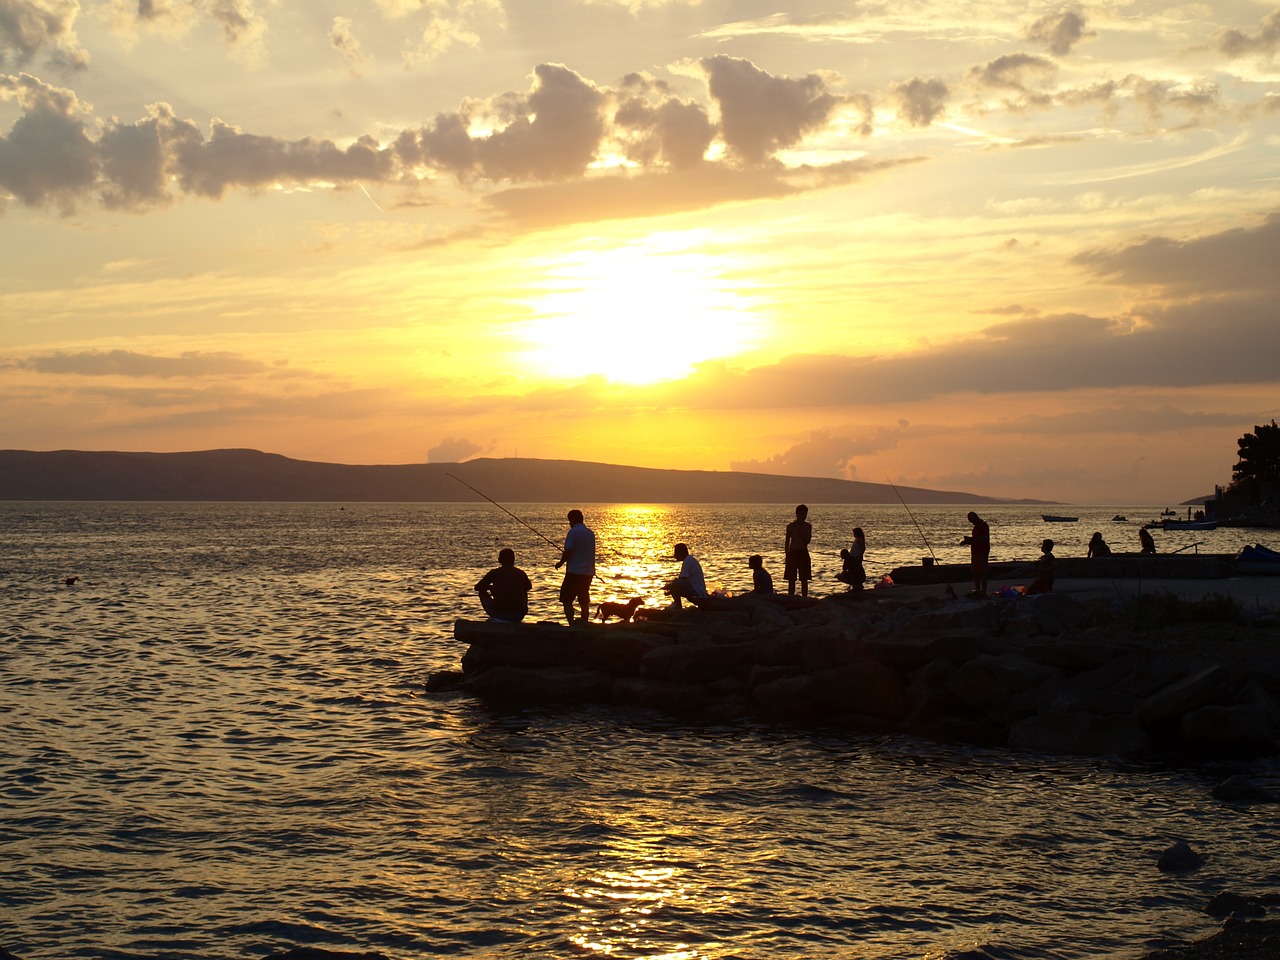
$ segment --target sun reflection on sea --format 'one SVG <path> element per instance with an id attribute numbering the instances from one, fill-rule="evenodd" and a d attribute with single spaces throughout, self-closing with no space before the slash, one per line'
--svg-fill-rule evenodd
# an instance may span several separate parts
<path id="1" fill-rule="evenodd" d="M 651 918 L 669 905 L 690 899 L 690 890 L 682 878 L 683 869 L 652 862 L 652 848 L 661 843 L 661 838 L 624 839 L 609 853 L 622 863 L 597 870 L 579 885 L 566 889 L 565 895 L 581 904 L 578 932 L 568 938 L 580 949 L 604 956 L 619 954 L 644 957 L 648 960 L 691 960 L 700 954 L 688 944 L 658 946 L 648 929 Z M 659 948 L 661 953 L 648 953 Z"/>
<path id="2" fill-rule="evenodd" d="M 598 587 L 599 600 L 624 600 L 631 597 L 644 597 L 647 605 L 662 596 L 661 586 L 673 575 L 670 551 L 674 542 L 669 508 L 661 505 L 619 505 L 606 508 L 595 522 L 602 546 L 608 545 L 597 554 L 597 572 L 605 586 Z"/>

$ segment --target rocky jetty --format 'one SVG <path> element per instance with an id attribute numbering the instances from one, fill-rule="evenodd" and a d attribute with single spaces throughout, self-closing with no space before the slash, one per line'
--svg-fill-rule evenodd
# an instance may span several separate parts
<path id="1" fill-rule="evenodd" d="M 428 691 L 460 690 L 492 699 L 532 702 L 577 701 L 643 707 L 715 720 L 755 717 L 830 723 L 868 732 L 899 731 L 944 740 L 1082 755 L 1258 756 L 1276 753 L 1280 716 L 1280 629 L 1272 616 L 1246 623 L 1235 603 L 1221 596 L 1195 601 L 1156 595 L 1088 603 L 1059 593 L 1011 599 L 896 599 L 887 591 L 864 591 L 801 604 L 781 599 L 745 597 L 630 624 L 564 626 L 556 623 L 514 624 L 457 620 L 454 637 L 467 645 L 460 670 L 431 676 Z"/>

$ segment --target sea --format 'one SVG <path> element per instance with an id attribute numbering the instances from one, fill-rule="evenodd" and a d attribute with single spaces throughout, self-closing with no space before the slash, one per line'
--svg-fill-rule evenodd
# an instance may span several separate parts
<path id="1" fill-rule="evenodd" d="M 0 945 L 24 960 L 232 960 L 305 946 L 393 958 L 847 958 L 921 960 L 1121 960 L 1217 929 L 1201 908 L 1218 891 L 1257 894 L 1280 890 L 1280 824 L 1273 807 L 1231 807 L 1211 799 L 1210 788 L 1233 772 L 1280 784 L 1276 762 L 1190 766 L 1045 755 L 766 721 L 704 722 L 641 710 L 555 705 L 511 707 L 423 689 L 432 672 L 458 669 L 464 647 L 451 636 L 455 619 L 481 616 L 472 586 L 508 545 L 534 582 L 532 619 L 560 619 L 555 565 L 569 507 L 581 507 L 600 544 L 596 600 L 644 596 L 653 605 L 676 568 L 671 545 L 685 541 L 721 592 L 748 591 L 753 552 L 781 580 L 783 531 L 794 505 L 0 502 Z M 866 530 L 870 577 L 926 557 L 963 562 L 967 506 L 811 505 L 816 596 L 844 587 L 833 580 L 854 525 Z M 1033 559 L 1044 536 L 1055 538 L 1058 556 L 1080 555 L 1096 529 L 1119 551 L 1137 550 L 1137 529 L 1160 505 L 1054 506 L 1080 521 L 1046 525 L 1037 506 L 984 506 L 996 559 Z M 1235 552 L 1245 543 L 1280 544 L 1249 530 L 1155 532 L 1161 551 Z M 1158 855 L 1180 838 L 1206 857 L 1199 871 L 1169 875 L 1156 869 Z"/>

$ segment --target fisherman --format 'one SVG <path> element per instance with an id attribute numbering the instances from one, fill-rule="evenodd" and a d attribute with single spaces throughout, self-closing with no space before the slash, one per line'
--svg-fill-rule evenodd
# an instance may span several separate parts
<path id="1" fill-rule="evenodd" d="M 988 523 L 971 510 L 966 517 L 972 525 L 971 535 L 962 538 L 961 545 L 969 545 L 971 549 L 971 565 L 974 587 L 971 597 L 985 597 L 988 585 L 988 572 L 990 552 L 990 531 Z"/>
<path id="2" fill-rule="evenodd" d="M 773 595 L 775 591 L 772 576 L 763 566 L 763 560 L 761 555 L 756 554 L 749 557 L 748 566 L 753 572 L 753 586 L 752 593 L 763 595 Z"/>
<path id="3" fill-rule="evenodd" d="M 578 622 L 584 625 L 589 622 L 591 605 L 590 590 L 595 574 L 596 539 L 594 533 L 585 525 L 582 512 L 577 509 L 569 510 L 567 517 L 570 527 L 565 539 L 562 555 L 555 565 L 557 569 L 562 565 L 567 566 L 560 592 L 560 598 L 568 624 L 574 625 L 574 603 L 576 599 L 581 615 Z"/>
<path id="4" fill-rule="evenodd" d="M 695 557 L 690 553 L 686 544 L 676 543 L 673 551 L 674 559 L 681 562 L 680 571 L 676 578 L 664 586 L 664 592 L 673 597 L 669 609 L 682 610 L 682 599 L 688 599 L 696 605 L 698 600 L 708 596 L 702 567 Z"/>
<path id="5" fill-rule="evenodd" d="M 489 571 L 474 585 L 485 613 L 492 619 L 507 622 L 520 622 L 528 615 L 528 598 L 532 585 L 526 573 L 515 565 L 514 550 L 504 547 L 498 554 L 499 566 Z"/>
<path id="6" fill-rule="evenodd" d="M 795 595 L 796 580 L 800 579 L 802 596 L 808 596 L 808 583 L 811 578 L 811 560 L 808 548 L 812 537 L 812 526 L 807 520 L 808 507 L 803 503 L 794 508 L 796 519 L 786 525 L 784 544 L 784 578 L 788 583 L 788 595 Z"/>

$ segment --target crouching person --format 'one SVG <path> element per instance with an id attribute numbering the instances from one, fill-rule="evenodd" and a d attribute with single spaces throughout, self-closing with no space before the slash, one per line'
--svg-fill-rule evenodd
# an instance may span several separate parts
<path id="1" fill-rule="evenodd" d="M 674 559 L 682 563 L 678 577 L 664 586 L 664 592 L 673 598 L 670 608 L 678 610 L 682 608 L 682 599 L 688 599 L 696 605 L 698 600 L 708 597 L 703 571 L 699 562 L 689 551 L 685 543 L 677 543 L 674 548 Z"/>

